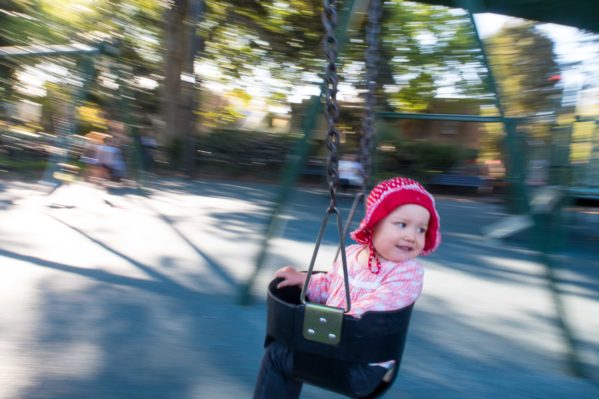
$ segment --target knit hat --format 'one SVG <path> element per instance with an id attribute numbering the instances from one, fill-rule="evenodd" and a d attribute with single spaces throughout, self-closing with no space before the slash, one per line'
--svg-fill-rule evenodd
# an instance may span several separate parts
<path id="1" fill-rule="evenodd" d="M 380 268 L 379 260 L 375 255 L 372 240 L 372 230 L 374 226 L 401 205 L 410 204 L 420 205 L 429 211 L 430 217 L 427 231 L 425 237 L 425 244 L 421 255 L 425 256 L 435 251 L 441 242 L 440 225 L 440 219 L 435 207 L 435 201 L 432 195 L 419 183 L 411 179 L 403 177 L 397 177 L 384 181 L 375 186 L 368 196 L 366 204 L 366 213 L 358 228 L 350 234 L 353 240 L 362 244 L 369 244 L 370 250 L 369 269 L 376 274 Z M 372 258 L 376 258 L 376 268 L 372 268 Z"/>

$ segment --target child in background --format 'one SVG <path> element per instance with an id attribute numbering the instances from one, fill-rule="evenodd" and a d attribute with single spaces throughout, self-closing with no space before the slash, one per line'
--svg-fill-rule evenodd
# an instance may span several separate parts
<path id="1" fill-rule="evenodd" d="M 114 138 L 109 136 L 104 139 L 104 143 L 98 147 L 98 163 L 103 171 L 103 176 L 106 180 L 114 182 L 120 182 L 122 178 L 124 178 L 126 174 L 126 168 L 121 149 L 116 144 Z"/>
<path id="2" fill-rule="evenodd" d="M 414 303 L 422 292 L 423 268 L 415 259 L 418 255 L 428 255 L 438 247 L 441 240 L 439 218 L 433 197 L 417 182 L 408 178 L 398 177 L 381 182 L 368 195 L 366 213 L 358 228 L 350 236 L 358 243 L 347 247 L 346 252 L 352 316 L 357 317 L 368 311 L 385 311 L 401 309 Z M 298 399 L 303 384 L 293 377 L 293 351 L 274 340 L 265 350 L 254 394 L 254 399 Z M 328 273 L 312 274 L 307 291 L 308 300 L 334 307 L 346 308 L 343 269 L 339 259 Z M 384 377 L 395 366 L 393 361 L 387 363 L 358 365 L 351 368 L 348 378 L 357 396 L 364 396 L 374 391 Z M 294 286 L 303 287 L 307 275 L 288 266 L 275 272 L 275 276 L 283 279 L 277 287 Z"/>
<path id="3" fill-rule="evenodd" d="M 338 165 L 339 179 L 339 185 L 342 191 L 348 191 L 352 187 L 362 187 L 363 181 L 363 175 L 364 171 L 357 155 L 349 154 L 344 156 L 339 161 Z"/>

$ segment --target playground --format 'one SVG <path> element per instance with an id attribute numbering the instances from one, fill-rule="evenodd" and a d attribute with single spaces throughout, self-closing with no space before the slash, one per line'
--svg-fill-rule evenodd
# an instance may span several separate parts
<path id="1" fill-rule="evenodd" d="M 301 398 L 337 398 L 350 374 L 340 371 L 361 361 L 329 356 L 334 350 L 356 352 L 347 321 L 378 326 L 370 350 L 382 354 L 362 364 L 402 363 L 396 379 L 392 366 L 374 392 L 390 398 L 439 399 L 484 398 L 599 398 L 599 297 L 598 137 L 596 75 L 588 74 L 574 85 L 566 75 L 596 68 L 590 58 L 566 61 L 544 23 L 565 24 L 576 31 L 581 53 L 595 40 L 599 19 L 588 6 L 564 7 L 562 2 L 439 1 L 408 2 L 375 0 L 270 2 L 124 1 L 122 5 L 109 1 L 63 15 L 55 8 L 16 3 L 0 8 L 0 74 L 0 289 L 0 399 L 251 398 L 271 321 L 277 319 L 291 334 L 295 359 L 301 359 L 303 340 L 317 350 L 309 355 L 340 367 L 304 365 L 310 373 L 324 373 L 328 391 L 306 383 Z M 350 310 L 343 227 L 352 231 L 364 215 L 364 196 L 379 180 L 398 175 L 414 178 L 435 193 L 441 222 L 442 246 L 424 259 L 424 292 L 414 307 L 411 322 L 378 323 L 391 312 L 374 311 L 358 321 L 343 313 Z M 266 290 L 275 270 L 290 264 L 301 270 L 327 270 L 338 249 L 342 255 L 346 293 L 345 310 L 309 303 L 302 294 L 294 307 L 312 318 L 273 318 Z M 526 19 L 483 39 L 474 14 L 487 11 Z M 383 256 L 370 237 L 368 268 L 371 260 Z M 420 232 L 436 232 L 436 221 L 418 223 Z M 301 360 L 294 363 L 293 376 L 304 378 Z M 330 328 L 329 313 L 343 321 Z M 334 213 L 338 230 L 325 224 Z M 354 181 L 345 174 L 350 161 Z"/>
<path id="2" fill-rule="evenodd" d="M 253 272 L 262 232 L 277 192 L 276 186 L 234 181 L 190 181 L 160 178 L 144 189 L 118 188 L 105 191 L 84 182 L 61 186 L 50 194 L 47 186 L 5 180 L 0 185 L 0 243 L 2 298 L 0 319 L 3 341 L 0 350 L 0 398 L 250 398 L 262 354 L 266 313 L 264 300 L 266 286 L 276 268 L 286 264 L 307 265 L 321 215 L 313 209 L 324 209 L 328 202 L 326 190 L 301 187 L 294 191 L 267 258 L 253 285 L 251 304 L 239 305 L 239 290 Z M 437 253 L 425 259 L 425 290 L 414 311 L 400 374 L 387 396 L 391 398 L 595 398 L 599 392 L 599 341 L 597 337 L 599 304 L 599 262 L 596 251 L 599 216 L 592 208 L 572 212 L 572 228 L 565 251 L 555 255 L 560 295 L 574 339 L 576 356 L 584 376 L 576 376 L 571 366 L 572 349 L 563 333 L 542 260 L 520 234 L 502 241 L 484 239 L 484 227 L 507 217 L 501 205 L 483 198 L 439 196 L 438 200 L 445 240 Z M 334 234 L 327 234 L 321 252 L 324 263 L 336 250 Z M 328 392 L 306 385 L 302 398 L 337 398 Z M 340 210 L 345 216 L 352 202 L 350 197 L 339 197 Z"/>

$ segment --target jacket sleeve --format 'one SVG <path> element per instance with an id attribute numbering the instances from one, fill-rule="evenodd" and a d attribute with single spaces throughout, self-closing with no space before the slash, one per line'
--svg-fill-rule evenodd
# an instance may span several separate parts
<path id="1" fill-rule="evenodd" d="M 312 273 L 308 286 L 306 295 L 309 300 L 313 302 L 318 303 L 325 304 L 329 296 L 330 276 L 329 272 L 325 273 Z"/>

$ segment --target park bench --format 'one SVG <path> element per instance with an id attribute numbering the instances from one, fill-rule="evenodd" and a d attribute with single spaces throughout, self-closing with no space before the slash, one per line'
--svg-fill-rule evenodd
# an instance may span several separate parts
<path id="1" fill-rule="evenodd" d="M 429 185 L 433 187 L 451 189 L 468 192 L 478 192 L 481 188 L 485 188 L 488 184 L 487 179 L 480 176 L 472 175 L 465 175 L 449 173 L 433 174 L 429 181 Z"/>

